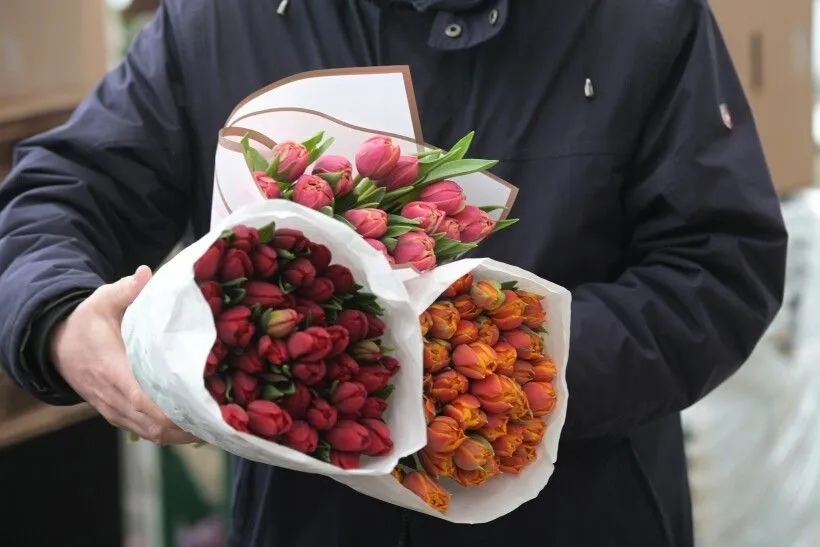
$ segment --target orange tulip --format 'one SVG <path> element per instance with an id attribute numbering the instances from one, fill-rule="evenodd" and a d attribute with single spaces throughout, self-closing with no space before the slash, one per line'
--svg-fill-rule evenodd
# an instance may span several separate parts
<path id="1" fill-rule="evenodd" d="M 489 312 L 490 317 L 496 325 L 502 330 L 511 330 L 520 327 L 524 321 L 524 313 L 526 306 L 525 302 L 518 297 L 513 291 L 506 290 L 504 292 L 505 298 L 504 302 L 501 306 L 494 310 Z"/>
<path id="2" fill-rule="evenodd" d="M 486 318 L 479 319 L 479 341 L 493 347 L 498 343 L 500 335 L 499 328 L 490 320 Z"/>
<path id="3" fill-rule="evenodd" d="M 537 459 L 537 447 L 533 445 L 525 444 L 521 444 L 514 454 L 514 456 L 518 456 L 524 458 L 527 463 L 531 462 Z"/>
<path id="4" fill-rule="evenodd" d="M 429 331 L 430 335 L 436 338 L 444 340 L 449 340 L 456 331 L 460 319 L 458 310 L 450 301 L 438 301 L 431 305 L 427 310 L 431 316 L 432 324 Z"/>
<path id="5" fill-rule="evenodd" d="M 512 407 L 508 414 L 512 420 L 522 420 L 532 418 L 532 413 L 528 401 L 520 385 L 514 379 L 504 376 L 499 376 L 499 379 L 504 387 L 505 395 L 512 405 Z"/>
<path id="6" fill-rule="evenodd" d="M 459 313 L 461 319 L 470 320 L 474 320 L 481 314 L 482 310 L 473 301 L 469 294 L 460 294 L 452 300 L 453 304 Z"/>
<path id="7" fill-rule="evenodd" d="M 470 344 L 478 341 L 478 327 L 475 322 L 463 319 L 459 321 L 456 331 L 450 340 L 450 343 L 454 345 Z"/>
<path id="8" fill-rule="evenodd" d="M 509 421 L 508 416 L 501 414 L 487 414 L 487 423 L 476 432 L 489 441 L 493 441 L 506 434 Z"/>
<path id="9" fill-rule="evenodd" d="M 459 396 L 442 409 L 442 414 L 450 417 L 456 420 L 463 429 L 468 430 L 478 429 L 486 425 L 487 417 L 480 409 L 480 403 L 475 396 L 468 394 L 464 394 Z"/>
<path id="10" fill-rule="evenodd" d="M 466 471 L 456 467 L 455 475 L 452 478 L 459 484 L 464 487 L 479 486 L 483 485 L 491 476 L 483 469 L 478 469 L 470 471 Z"/>
<path id="11" fill-rule="evenodd" d="M 498 364 L 495 373 L 512 377 L 514 373 L 514 365 L 517 359 L 517 353 L 514 347 L 506 342 L 499 342 L 493 348 L 498 356 Z"/>
<path id="12" fill-rule="evenodd" d="M 501 437 L 492 442 L 492 446 L 496 455 L 500 457 L 507 457 L 512 456 L 524 440 L 521 435 L 511 434 L 509 433 Z M 510 423 L 508 427 L 515 424 Z"/>
<path id="13" fill-rule="evenodd" d="M 534 380 L 533 366 L 530 362 L 519 360 L 514 363 L 514 372 L 513 377 L 522 386 L 529 382 Z"/>
<path id="14" fill-rule="evenodd" d="M 445 342 L 436 339 L 424 342 L 423 357 L 423 363 L 424 371 L 432 373 L 438 372 L 447 366 L 450 362 L 450 346 Z"/>
<path id="15" fill-rule="evenodd" d="M 528 330 L 513 330 L 504 332 L 504 340 L 513 346 L 517 351 L 519 359 L 528 360 L 542 353 L 543 349 L 543 338 L 538 334 Z"/>
<path id="16" fill-rule="evenodd" d="M 489 311 L 497 309 L 504 303 L 505 295 L 501 288 L 500 283 L 488 280 L 480 280 L 471 287 L 470 295 L 476 306 L 485 310 Z"/>
<path id="17" fill-rule="evenodd" d="M 418 454 L 420 463 L 426 472 L 431 476 L 435 478 L 444 477 L 450 477 L 454 475 L 455 469 L 452 452 L 444 453 L 435 452 L 427 448 L 423 448 Z"/>
<path id="18" fill-rule="evenodd" d="M 473 282 L 473 273 L 468 273 L 458 279 L 452 284 L 448 288 L 441 296 L 445 298 L 452 298 L 460 294 L 465 294 L 469 293 Z"/>
<path id="19" fill-rule="evenodd" d="M 426 423 L 428 426 L 432 420 L 437 414 L 435 402 L 428 396 L 426 394 L 423 399 L 424 401 L 424 411 Z"/>
<path id="20" fill-rule="evenodd" d="M 427 427 L 427 448 L 435 452 L 443 453 L 450 452 L 454 452 L 467 438 L 457 421 L 447 416 L 436 416 Z"/>
<path id="21" fill-rule="evenodd" d="M 522 424 L 523 428 L 522 434 L 524 443 L 531 445 L 536 445 L 541 443 L 545 434 L 546 428 L 546 424 L 541 418 L 534 418 Z"/>
<path id="22" fill-rule="evenodd" d="M 418 471 L 412 471 L 406 476 L 402 482 L 403 486 L 410 490 L 430 506 L 441 512 L 446 512 L 450 505 L 451 494 L 434 479 L 425 473 Z"/>
<path id="23" fill-rule="evenodd" d="M 455 452 L 453 456 L 453 462 L 457 468 L 467 471 L 474 471 L 482 468 L 494 457 L 493 446 L 485 439 L 478 436 L 469 436 L 459 447 Z"/>
<path id="24" fill-rule="evenodd" d="M 544 297 L 534 293 L 518 290 L 517 295 L 526 305 L 524 312 L 524 324 L 531 329 L 536 329 L 543 328 L 547 318 L 547 315 L 542 303 Z"/>
<path id="25" fill-rule="evenodd" d="M 421 332 L 422 336 L 427 336 L 428 333 L 432 325 L 432 318 L 429 312 L 425 311 L 419 316 L 419 320 Z"/>
<path id="26" fill-rule="evenodd" d="M 459 396 L 466 393 L 469 387 L 469 381 L 464 375 L 455 370 L 449 369 L 434 376 L 432 382 L 429 393 L 433 400 L 438 403 L 445 404 L 451 402 Z"/>
<path id="27" fill-rule="evenodd" d="M 391 471 L 391 475 L 398 481 L 401 482 L 405 479 L 406 474 L 402 468 L 396 467 Z"/>
<path id="28" fill-rule="evenodd" d="M 502 473 L 518 475 L 527 463 L 528 463 L 526 457 L 514 455 L 512 456 L 500 456 L 498 459 L 499 468 Z"/>
<path id="29" fill-rule="evenodd" d="M 467 345 L 460 345 L 455 348 L 452 357 L 452 364 L 455 369 L 468 378 L 473 379 L 482 379 L 492 374 L 497 367 L 498 357 L 491 346 L 478 342 Z"/>
<path id="30" fill-rule="evenodd" d="M 470 393 L 477 397 L 480 402 L 481 406 L 486 412 L 494 414 L 506 414 L 512 410 L 517 398 L 516 392 L 511 392 L 509 386 L 501 379 L 508 378 L 504 376 L 492 374 L 484 379 L 479 380 L 475 380 L 470 383 Z M 515 384 L 511 380 L 510 384 Z"/>
<path id="31" fill-rule="evenodd" d="M 534 416 L 539 417 L 547 415 L 554 409 L 557 401 L 557 395 L 552 385 L 548 383 L 534 381 L 526 384 L 522 388 Z"/>
<path id="32" fill-rule="evenodd" d="M 535 381 L 552 382 L 555 378 L 557 374 L 557 368 L 555 362 L 549 357 L 538 355 L 532 361 L 533 378 Z"/>

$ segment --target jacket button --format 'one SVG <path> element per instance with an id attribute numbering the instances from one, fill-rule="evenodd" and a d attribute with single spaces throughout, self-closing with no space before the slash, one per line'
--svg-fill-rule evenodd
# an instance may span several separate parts
<path id="1" fill-rule="evenodd" d="M 451 24 L 446 27 L 445 31 L 445 35 L 450 38 L 458 38 L 462 34 L 463 30 L 461 26 L 457 24 Z"/>
<path id="2" fill-rule="evenodd" d="M 499 13 L 498 9 L 493 8 L 489 13 L 488 16 L 488 21 L 490 25 L 495 25 L 497 22 L 499 17 Z"/>

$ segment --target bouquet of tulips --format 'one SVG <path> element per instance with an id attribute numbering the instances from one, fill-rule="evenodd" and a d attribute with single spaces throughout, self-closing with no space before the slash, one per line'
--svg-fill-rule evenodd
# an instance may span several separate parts
<path id="1" fill-rule="evenodd" d="M 487 236 L 515 223 L 515 219 L 496 220 L 490 215 L 495 210 L 505 210 L 504 206 L 477 206 L 469 203 L 464 189 L 452 178 L 487 171 L 496 161 L 464 158 L 473 139 L 473 133 L 468 134 L 448 151 L 433 149 L 402 156 L 400 146 L 388 136 L 375 135 L 366 139 L 355 154 L 355 175 L 352 162 L 342 155 L 321 155 L 331 147 L 334 139 L 324 137 L 323 131 L 303 142 L 286 141 L 273 146 L 270 160 L 250 144 L 247 135 L 241 143 L 260 193 L 267 199 L 287 199 L 323 213 L 349 225 L 393 265 L 410 266 L 422 272 L 453 259 L 474 248 Z"/>
<path id="2" fill-rule="evenodd" d="M 420 333 L 406 326 L 417 321 L 405 288 L 386 262 L 349 228 L 320 213 L 284 200 L 271 200 L 241 209 L 162 267 L 126 313 L 122 330 L 132 371 L 146 392 L 176 424 L 207 442 L 245 458 L 302 471 L 327 474 L 341 473 L 388 474 L 401 457 L 412 453 L 424 444 L 424 420 L 421 406 Z"/>

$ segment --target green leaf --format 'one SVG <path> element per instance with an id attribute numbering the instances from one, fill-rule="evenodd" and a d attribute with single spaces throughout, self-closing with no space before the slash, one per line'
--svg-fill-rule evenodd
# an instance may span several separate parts
<path id="1" fill-rule="evenodd" d="M 292 376 L 291 368 L 289 364 L 286 364 L 281 367 L 282 373 L 288 377 Z"/>
<path id="2" fill-rule="evenodd" d="M 517 286 L 517 281 L 508 281 L 506 282 L 502 282 L 500 286 L 502 291 L 503 290 L 516 290 Z"/>
<path id="3" fill-rule="evenodd" d="M 337 301 L 334 299 L 322 305 L 322 309 L 329 310 L 342 311 L 343 309 L 341 302 Z"/>
<path id="4" fill-rule="evenodd" d="M 267 175 L 277 180 L 277 182 L 279 178 L 278 167 L 280 163 L 280 159 L 279 154 L 275 155 L 267 169 L 266 172 Z M 280 185 L 280 190 L 282 189 Z"/>
<path id="5" fill-rule="evenodd" d="M 290 378 L 283 374 L 275 372 L 265 373 L 259 374 L 259 377 L 269 383 L 275 384 L 278 383 L 288 383 Z"/>
<path id="6" fill-rule="evenodd" d="M 329 394 L 332 396 L 336 391 L 340 383 L 338 380 L 334 380 L 336 381 L 333 381 L 329 389 Z"/>
<path id="7" fill-rule="evenodd" d="M 416 189 L 414 185 L 412 185 L 388 192 L 385 194 L 384 201 L 385 203 L 389 203 L 393 201 L 403 197 L 411 193 Z"/>
<path id="8" fill-rule="evenodd" d="M 442 152 L 442 150 L 437 148 L 433 149 L 427 150 L 414 154 L 416 157 L 420 159 L 427 158 L 433 155 L 440 155 Z"/>
<path id="9" fill-rule="evenodd" d="M 445 252 L 456 247 L 462 243 L 458 240 L 454 240 L 446 237 L 436 240 L 435 253 L 437 254 Z"/>
<path id="10" fill-rule="evenodd" d="M 347 211 L 354 208 L 359 197 L 354 193 L 352 192 L 344 196 L 335 199 L 335 203 L 334 207 L 337 213 L 342 214 Z"/>
<path id="11" fill-rule="evenodd" d="M 270 322 L 271 314 L 272 316 L 273 310 L 271 309 L 267 309 L 260 315 L 258 323 L 262 330 L 266 330 Z"/>
<path id="12" fill-rule="evenodd" d="M 465 156 L 471 145 L 476 131 L 472 131 L 466 135 L 455 144 L 446 155 L 455 160 L 460 160 Z"/>
<path id="13" fill-rule="evenodd" d="M 496 165 L 498 160 L 472 159 L 459 159 L 433 168 L 426 176 L 422 184 L 427 185 L 439 181 L 478 172 L 484 172 Z"/>
<path id="14" fill-rule="evenodd" d="M 378 397 L 384 399 L 388 399 L 395 389 L 395 387 L 393 384 L 389 384 L 374 393 L 373 392 L 373 396 Z"/>
<path id="15" fill-rule="evenodd" d="M 479 209 L 487 213 L 491 213 L 498 210 L 502 210 L 506 207 L 502 206 L 496 206 L 492 205 L 490 206 L 485 206 L 479 207 Z"/>
<path id="16" fill-rule="evenodd" d="M 317 450 L 311 455 L 315 458 L 326 463 L 330 463 L 331 461 L 330 455 L 331 451 L 331 446 L 325 440 L 320 440 L 317 446 Z"/>
<path id="17" fill-rule="evenodd" d="M 286 261 L 290 261 L 294 259 L 295 259 L 295 254 L 290 251 L 283 249 L 277 249 L 277 255 L 278 259 Z"/>
<path id="18" fill-rule="evenodd" d="M 395 249 L 397 244 L 397 240 L 394 238 L 390 237 L 386 237 L 381 240 L 385 245 L 388 250 L 388 251 L 392 253 Z"/>
<path id="19" fill-rule="evenodd" d="M 364 286 L 360 285 L 361 284 L 354 283 L 353 288 L 354 289 L 352 289 L 354 293 L 358 293 L 364 289 Z"/>
<path id="20" fill-rule="evenodd" d="M 284 385 L 279 385 L 278 388 L 282 394 L 283 393 L 286 396 L 294 394 L 296 391 L 296 387 L 294 382 L 288 382 Z"/>
<path id="21" fill-rule="evenodd" d="M 342 172 L 335 172 L 331 173 L 322 173 L 315 175 L 324 180 L 335 190 L 338 183 L 342 178 L 345 174 Z"/>
<path id="22" fill-rule="evenodd" d="M 318 159 L 333 143 L 335 139 L 333 138 L 329 138 L 324 142 L 316 148 L 311 151 L 309 155 L 309 163 L 312 163 Z"/>
<path id="23" fill-rule="evenodd" d="M 545 327 L 544 329 L 543 325 L 535 329 L 531 329 L 533 330 L 533 332 L 540 334 L 544 334 L 548 333 L 548 331 Z"/>
<path id="24" fill-rule="evenodd" d="M 243 277 L 239 277 L 234 279 L 227 282 L 222 283 L 222 285 L 223 289 L 227 288 L 238 287 L 240 286 L 247 281 L 247 278 Z"/>
<path id="25" fill-rule="evenodd" d="M 334 215 L 333 207 L 329 205 L 321 208 L 319 211 L 321 213 L 332 218 Z"/>
<path id="26" fill-rule="evenodd" d="M 417 230 L 417 227 L 413 226 L 394 225 L 394 226 L 389 227 L 384 237 L 392 238 L 397 237 L 406 233 Z"/>
<path id="27" fill-rule="evenodd" d="M 250 145 L 249 138 L 247 134 L 242 138 L 241 142 L 247 162 L 252 171 L 259 171 L 266 172 L 268 168 L 268 163 L 262 154 Z"/>
<path id="28" fill-rule="evenodd" d="M 495 227 L 491 233 L 495 233 L 511 226 L 517 223 L 520 219 L 504 219 L 506 220 L 497 221 Z"/>
<path id="29" fill-rule="evenodd" d="M 392 214 L 387 215 L 388 225 L 397 225 L 418 226 L 420 222 L 403 216 Z"/>
<path id="30" fill-rule="evenodd" d="M 222 239 L 231 239 L 233 236 L 233 232 L 230 228 L 221 232 L 219 238 Z"/>
<path id="31" fill-rule="evenodd" d="M 320 143 L 324 137 L 324 131 L 321 131 L 309 139 L 300 143 L 306 148 L 310 151 L 316 147 Z"/>
<path id="32" fill-rule="evenodd" d="M 280 399 L 286 395 L 281 391 L 273 384 L 267 384 L 263 389 L 261 398 L 265 400 L 271 401 L 275 401 Z"/>
<path id="33" fill-rule="evenodd" d="M 240 303 L 244 299 L 246 295 L 246 290 L 242 289 L 228 288 L 226 294 L 228 297 L 228 305 L 236 305 Z"/>
<path id="34" fill-rule="evenodd" d="M 375 203 L 376 205 L 369 207 L 378 207 L 381 203 L 384 198 L 386 194 L 386 189 L 379 187 L 373 187 L 375 188 L 365 196 L 360 196 L 359 203 L 365 201 L 369 203 Z M 361 208 L 365 208 L 362 204 Z"/>
<path id="35" fill-rule="evenodd" d="M 477 243 L 471 243 L 467 244 L 463 243 L 458 243 L 454 244 L 449 244 L 440 251 L 438 249 L 438 244 L 435 252 L 438 259 L 446 260 L 463 254 L 477 247 Z"/>
<path id="36" fill-rule="evenodd" d="M 260 243 L 264 244 L 268 243 L 274 239 L 276 226 L 275 227 L 275 222 L 272 222 L 263 226 L 258 230 Z"/>
<path id="37" fill-rule="evenodd" d="M 352 229 L 354 229 L 353 225 L 342 215 L 338 214 L 334 214 L 333 217 L 336 220 L 344 224 Z"/>
<path id="38" fill-rule="evenodd" d="M 333 324 L 337 321 L 338 317 L 338 312 L 335 310 L 327 310 L 325 316 L 326 314 L 326 319 L 328 323 L 329 324 Z"/>

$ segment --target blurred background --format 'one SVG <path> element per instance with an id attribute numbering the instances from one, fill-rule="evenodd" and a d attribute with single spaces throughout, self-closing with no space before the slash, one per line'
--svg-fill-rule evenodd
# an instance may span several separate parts
<path id="1" fill-rule="evenodd" d="M 820 35 L 811 30 L 820 26 L 820 0 L 788 0 L 788 7 L 775 0 L 710 0 L 750 100 L 782 203 L 791 237 L 785 305 L 749 362 L 728 382 L 684 414 L 698 547 L 815 547 L 820 545 L 820 308 L 820 104 Z M 39 404 L 0 376 L 0 493 L 0 522 L 4 525 L 0 544 L 8 546 L 62 545 L 149 547 L 204 547 L 224 545 L 230 480 L 226 456 L 212 447 L 160 448 L 144 442 L 131 444 L 85 406 L 54 408 Z M 0 181 L 9 168 L 15 142 L 62 123 L 107 70 L 118 63 L 136 31 L 152 16 L 158 0 L 0 0 Z"/>

